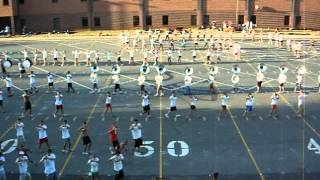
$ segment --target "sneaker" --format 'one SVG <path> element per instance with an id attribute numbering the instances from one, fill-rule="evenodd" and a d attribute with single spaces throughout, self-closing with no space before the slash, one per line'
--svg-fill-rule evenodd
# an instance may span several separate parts
<path id="1" fill-rule="evenodd" d="M 164 115 L 166 116 L 164 117 L 169 118 L 169 115 L 167 114 Z"/>
<path id="2" fill-rule="evenodd" d="M 56 118 L 56 114 L 54 112 L 53 117 Z"/>
<path id="3" fill-rule="evenodd" d="M 157 93 L 153 96 L 158 96 L 158 93 Z"/>
<path id="4" fill-rule="evenodd" d="M 160 96 L 164 96 L 164 93 L 160 93 Z"/>
<path id="5" fill-rule="evenodd" d="M 83 155 L 88 155 L 90 153 L 86 152 L 82 152 Z"/>

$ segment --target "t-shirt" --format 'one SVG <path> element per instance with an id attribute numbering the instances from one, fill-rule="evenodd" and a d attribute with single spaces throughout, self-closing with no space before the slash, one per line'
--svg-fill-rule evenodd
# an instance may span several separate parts
<path id="1" fill-rule="evenodd" d="M 91 58 L 91 52 L 87 52 L 86 54 L 86 58 L 89 59 Z"/>
<path id="2" fill-rule="evenodd" d="M 162 85 L 163 81 L 163 76 L 159 75 L 157 75 L 156 74 L 155 79 L 157 85 Z"/>
<path id="3" fill-rule="evenodd" d="M 18 164 L 19 172 L 19 173 L 24 174 L 22 173 L 27 173 L 28 171 L 28 156 L 24 155 L 23 156 L 16 159 L 16 163 Z"/>
<path id="4" fill-rule="evenodd" d="M 119 75 L 112 75 L 113 83 L 115 84 L 119 84 Z"/>
<path id="5" fill-rule="evenodd" d="M 298 106 L 300 106 L 304 104 L 305 100 L 305 95 L 299 95 L 298 98 Z"/>
<path id="6" fill-rule="evenodd" d="M 48 174 L 52 174 L 52 173 L 56 172 L 55 163 L 56 156 L 52 153 L 49 155 L 47 155 L 49 159 L 44 160 L 44 169 L 45 167 L 44 173 L 48 175 Z"/>
<path id="7" fill-rule="evenodd" d="M 214 75 L 210 74 L 209 77 L 209 81 L 210 85 L 212 82 L 213 84 L 215 79 Z"/>
<path id="8" fill-rule="evenodd" d="M 138 77 L 138 83 L 139 85 L 143 85 L 145 81 L 145 76 L 141 75 Z"/>
<path id="9" fill-rule="evenodd" d="M 193 98 L 192 99 L 190 105 L 195 106 L 198 100 L 199 99 Z"/>
<path id="10" fill-rule="evenodd" d="M 147 95 L 143 95 L 142 98 L 142 106 L 146 106 L 149 105 L 150 101 L 149 100 L 149 96 Z"/>
<path id="11" fill-rule="evenodd" d="M 93 172 L 94 173 L 99 171 L 99 158 L 95 157 L 97 158 L 95 158 L 88 160 L 88 164 L 90 165 L 90 172 Z"/>
<path id="12" fill-rule="evenodd" d="M 70 125 L 68 124 L 64 124 L 60 126 L 60 129 L 62 133 L 62 139 L 65 139 L 70 138 L 70 132 L 69 134 Z"/>
<path id="13" fill-rule="evenodd" d="M 117 133 L 116 132 L 116 128 L 112 127 L 109 131 L 109 136 L 112 142 L 115 141 L 119 140 L 118 139 Z"/>
<path id="14" fill-rule="evenodd" d="M 35 76 L 35 74 L 31 74 L 27 77 L 29 77 L 29 81 L 31 85 L 32 84 L 36 83 Z"/>
<path id="15" fill-rule="evenodd" d="M 106 98 L 106 102 L 104 103 L 108 104 L 111 104 L 112 98 L 111 96 L 107 96 Z"/>
<path id="16" fill-rule="evenodd" d="M 4 100 L 3 99 L 3 93 L 0 89 L 0 101 Z"/>
<path id="17" fill-rule="evenodd" d="M 4 156 L 0 156 L 0 162 L 5 163 L 6 161 Z M 0 171 L 4 171 L 4 165 L 0 165 Z"/>
<path id="18" fill-rule="evenodd" d="M 48 81 L 48 83 L 53 83 L 53 75 L 49 74 L 51 75 L 48 75 L 47 79 Z"/>
<path id="19" fill-rule="evenodd" d="M 256 76 L 256 78 L 258 82 L 262 82 L 264 78 L 264 74 L 260 72 L 258 72 Z"/>
<path id="20" fill-rule="evenodd" d="M 6 87 L 12 87 L 13 83 L 12 84 L 12 79 L 10 77 L 6 77 L 5 79 L 6 83 Z"/>
<path id="21" fill-rule="evenodd" d="M 184 79 L 185 83 L 186 86 L 190 86 L 192 82 L 192 77 L 188 75 L 186 75 Z"/>
<path id="22" fill-rule="evenodd" d="M 22 122 L 20 122 L 16 124 L 16 136 L 23 136 L 24 134 L 23 130 L 24 126 L 24 123 Z"/>
<path id="23" fill-rule="evenodd" d="M 73 82 L 72 79 L 72 75 L 70 74 L 68 74 L 66 75 L 67 83 L 72 83 Z"/>
<path id="24" fill-rule="evenodd" d="M 38 135 L 39 139 L 42 139 L 47 137 L 47 133 L 46 132 L 47 126 L 43 124 L 43 125 L 40 126 L 43 128 L 39 128 L 38 131 Z"/>
<path id="25" fill-rule="evenodd" d="M 207 51 L 206 54 L 206 56 L 211 56 L 211 51 Z"/>
<path id="26" fill-rule="evenodd" d="M 47 58 L 48 55 L 46 50 L 45 49 L 42 53 L 44 59 Z"/>
<path id="27" fill-rule="evenodd" d="M 247 97 L 246 102 L 246 106 L 253 106 L 254 98 L 255 97 Z"/>
<path id="28" fill-rule="evenodd" d="M 133 124 L 131 131 L 132 137 L 133 139 L 137 139 L 142 137 L 142 135 L 141 124 L 139 123 L 135 124 Z"/>
<path id="29" fill-rule="evenodd" d="M 280 100 L 278 96 L 271 96 L 271 105 L 278 105 Z"/>
<path id="30" fill-rule="evenodd" d="M 55 50 L 53 53 L 53 57 L 55 58 L 59 58 L 59 52 Z"/>
<path id="31" fill-rule="evenodd" d="M 280 73 L 278 78 L 278 82 L 281 84 L 286 82 L 287 81 L 287 77 L 284 73 Z"/>
<path id="32" fill-rule="evenodd" d="M 172 95 L 169 97 L 170 101 L 170 107 L 176 107 L 176 103 L 177 97 Z"/>
<path id="33" fill-rule="evenodd" d="M 223 106 L 227 106 L 229 98 L 229 96 L 223 95 L 221 98 L 221 105 Z"/>
<path id="34" fill-rule="evenodd" d="M 119 155 L 115 155 L 110 158 L 111 161 L 112 159 L 113 163 L 114 171 L 119 171 L 123 169 L 123 165 L 122 161 L 124 158 L 125 157 L 121 154 L 117 154 Z"/>
<path id="35" fill-rule="evenodd" d="M 56 95 L 55 98 L 55 105 L 58 106 L 63 104 L 63 100 L 61 95 Z"/>

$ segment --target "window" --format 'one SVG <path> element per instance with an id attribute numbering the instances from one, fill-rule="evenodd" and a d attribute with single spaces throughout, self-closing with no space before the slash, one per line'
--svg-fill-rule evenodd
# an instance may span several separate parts
<path id="1" fill-rule="evenodd" d="M 252 15 L 250 19 L 250 22 L 251 20 L 253 24 L 256 24 L 256 15 Z"/>
<path id="2" fill-rule="evenodd" d="M 240 25 L 244 24 L 244 15 L 239 15 L 238 18 L 238 24 L 242 24 Z"/>
<path id="3" fill-rule="evenodd" d="M 299 28 L 301 25 L 301 16 L 296 16 L 295 20 L 296 22 L 295 23 L 297 28 Z"/>
<path id="4" fill-rule="evenodd" d="M 3 0 L 3 6 L 8 6 L 9 4 L 9 0 Z"/>
<path id="5" fill-rule="evenodd" d="M 191 15 L 191 25 L 193 26 L 197 25 L 197 15 Z"/>
<path id="6" fill-rule="evenodd" d="M 88 18 L 86 17 L 82 17 L 82 27 L 88 27 Z"/>
<path id="7" fill-rule="evenodd" d="M 139 16 L 133 16 L 133 26 L 139 26 Z"/>
<path id="8" fill-rule="evenodd" d="M 204 26 L 208 26 L 209 24 L 209 15 L 204 15 L 203 18 L 203 24 Z"/>
<path id="9" fill-rule="evenodd" d="M 24 0 L 19 0 L 19 4 L 24 4 Z"/>
<path id="10" fill-rule="evenodd" d="M 94 17 L 94 26 L 96 27 L 100 27 L 101 25 L 100 17 Z"/>
<path id="11" fill-rule="evenodd" d="M 61 29 L 60 22 L 60 18 L 53 18 L 53 30 L 58 31 L 62 30 Z"/>
<path id="12" fill-rule="evenodd" d="M 169 20 L 168 15 L 163 15 L 162 18 L 162 25 L 168 25 L 169 24 Z"/>
<path id="13" fill-rule="evenodd" d="M 290 17 L 288 16 L 284 16 L 284 25 L 286 26 L 290 25 L 289 24 Z"/>
<path id="14" fill-rule="evenodd" d="M 54 3 L 58 3 L 58 0 L 51 0 L 53 4 Z"/>
<path id="15" fill-rule="evenodd" d="M 146 16 L 146 25 L 148 26 L 152 26 L 152 16 Z"/>

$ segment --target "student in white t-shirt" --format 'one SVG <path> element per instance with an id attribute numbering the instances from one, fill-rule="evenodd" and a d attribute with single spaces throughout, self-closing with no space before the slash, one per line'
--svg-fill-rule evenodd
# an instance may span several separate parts
<path id="1" fill-rule="evenodd" d="M 48 54 L 47 50 L 45 48 L 42 52 L 43 66 L 45 66 L 47 62 Z"/>
<path id="2" fill-rule="evenodd" d="M 38 91 L 38 88 L 36 86 L 36 76 L 33 71 L 31 71 L 29 76 L 27 77 L 29 77 L 30 91 L 31 95 L 32 94 L 34 90 L 37 94 Z"/>
<path id="3" fill-rule="evenodd" d="M 191 97 L 190 95 L 190 108 L 186 117 L 189 121 L 191 121 L 192 115 L 197 112 L 197 110 L 196 105 L 198 100 L 196 96 L 192 95 Z M 197 118 L 201 118 L 200 117 L 197 113 Z M 203 120 L 205 120 L 205 117 L 202 117 Z"/>
<path id="4" fill-rule="evenodd" d="M 115 174 L 115 179 L 123 179 L 124 177 L 123 164 L 124 156 L 119 152 L 121 151 L 116 151 L 114 156 L 113 154 L 113 156 L 108 159 L 113 162 L 113 167 Z"/>
<path id="5" fill-rule="evenodd" d="M 67 87 L 67 93 L 71 92 L 70 91 L 71 89 L 74 94 L 75 91 L 72 85 L 73 85 L 73 81 L 71 72 L 69 71 L 68 70 L 66 75 Z"/>
<path id="6" fill-rule="evenodd" d="M 63 101 L 63 97 L 61 93 L 60 92 L 56 92 L 55 99 L 55 111 L 53 115 L 55 119 L 56 117 L 58 112 L 60 111 L 62 117 L 64 116 L 64 112 Z"/>
<path id="7" fill-rule="evenodd" d="M 184 79 L 185 89 L 185 95 L 191 95 L 192 94 L 191 90 L 192 82 L 192 77 L 189 75 L 185 75 Z"/>
<path id="8" fill-rule="evenodd" d="M 53 52 L 53 66 L 55 66 L 55 65 L 58 61 L 58 60 L 60 57 L 59 53 L 57 49 L 54 49 Z"/>
<path id="9" fill-rule="evenodd" d="M 59 130 L 61 131 L 62 135 L 62 139 L 64 140 L 64 144 L 62 152 L 71 152 L 71 143 L 70 128 L 71 126 L 67 123 L 67 119 L 66 121 L 65 119 L 63 124 L 59 126 Z"/>
<path id="10" fill-rule="evenodd" d="M 137 79 L 138 80 L 138 84 L 140 87 L 140 92 L 137 94 L 141 95 L 145 90 L 145 85 L 144 85 L 146 77 L 144 77 L 146 76 L 142 73 L 141 72 Z"/>
<path id="11" fill-rule="evenodd" d="M 226 117 L 227 117 L 228 111 L 227 112 L 228 103 L 230 98 L 227 94 L 227 93 L 224 92 L 222 96 L 221 97 L 221 111 L 219 113 L 219 119 L 221 118 L 222 114 L 222 112 L 225 116 Z"/>
<path id="12" fill-rule="evenodd" d="M 54 76 L 49 72 L 47 76 L 48 86 L 48 92 L 51 92 L 53 90 L 54 84 Z"/>
<path id="13" fill-rule="evenodd" d="M 28 179 L 31 180 L 31 175 L 29 171 L 28 165 L 30 161 L 28 157 L 23 151 L 19 151 L 19 156 L 16 160 L 15 162 L 17 163 L 19 170 L 19 180 L 24 180 Z"/>
<path id="14" fill-rule="evenodd" d="M 41 147 L 44 142 L 46 144 L 48 149 L 50 148 L 50 146 L 48 140 L 47 131 L 47 127 L 42 120 L 41 120 L 39 124 L 36 128 L 36 129 L 38 132 L 38 145 L 39 143 L 38 149 L 41 150 Z"/>
<path id="15" fill-rule="evenodd" d="M 0 89 L 0 111 L 1 109 L 2 113 L 5 113 L 3 103 L 3 92 L 1 88 Z"/>
<path id="16" fill-rule="evenodd" d="M 6 179 L 6 174 L 5 170 L 4 165 L 6 161 L 6 160 L 1 151 L 0 152 L 0 179 L 2 180 L 6 180 L 7 178 Z"/>
<path id="17" fill-rule="evenodd" d="M 15 124 L 16 134 L 17 139 L 18 143 L 18 145 L 24 144 L 25 140 L 24 133 L 24 124 L 21 120 L 19 117 Z"/>
<path id="18" fill-rule="evenodd" d="M 53 154 L 51 149 L 48 149 L 47 154 L 42 157 L 40 161 L 40 163 L 43 163 L 44 167 L 44 173 L 47 179 L 54 180 L 58 179 L 57 178 L 55 163 L 55 161 L 56 157 L 54 153 Z"/>
<path id="19" fill-rule="evenodd" d="M 301 90 L 299 93 L 298 97 L 297 108 L 296 117 L 302 118 L 303 116 L 304 118 L 304 113 L 305 99 L 307 95 Z"/>
<path id="20" fill-rule="evenodd" d="M 86 59 L 86 66 L 91 66 L 91 58 L 92 52 L 91 51 L 87 51 L 86 53 L 85 51 Z"/>
<path id="21" fill-rule="evenodd" d="M 269 117 L 271 117 L 274 113 L 275 115 L 275 117 L 278 118 L 278 107 L 280 100 L 280 98 L 278 94 L 276 93 L 272 93 L 274 94 L 270 97 L 271 99 L 271 111 L 270 109 Z"/>
<path id="22" fill-rule="evenodd" d="M 120 94 L 122 94 L 122 91 L 120 85 L 120 78 L 119 74 L 113 74 L 112 76 L 112 80 L 114 85 L 114 89 L 113 94 L 115 94 L 119 91 Z"/>
<path id="23" fill-rule="evenodd" d="M 7 91 L 7 96 L 9 97 L 13 96 L 12 90 L 13 82 L 13 81 L 10 75 L 8 73 L 5 78 L 6 85 Z"/>
<path id="24" fill-rule="evenodd" d="M 107 94 L 105 100 L 105 109 L 103 115 L 104 118 L 105 116 L 105 115 L 108 111 L 112 112 L 110 113 L 113 114 L 112 109 L 112 97 L 110 92 L 107 92 Z"/>
<path id="25" fill-rule="evenodd" d="M 163 85 L 163 78 L 162 74 L 158 73 L 155 77 L 156 87 L 156 94 L 153 96 L 158 96 L 160 93 L 160 96 L 163 96 L 164 95 L 162 87 Z"/>
<path id="26" fill-rule="evenodd" d="M 173 93 L 172 91 L 172 95 L 169 97 L 170 103 L 170 109 L 165 115 L 166 118 L 169 118 L 169 114 L 171 113 L 175 113 L 175 117 L 174 120 L 176 121 L 178 117 L 180 117 L 179 113 L 178 115 L 177 112 L 177 98 L 174 91 Z"/>
<path id="27" fill-rule="evenodd" d="M 257 71 L 256 77 L 257 85 L 256 86 L 257 90 L 256 91 L 257 93 L 261 93 L 262 91 L 262 84 L 264 79 L 264 75 L 260 70 L 258 73 Z"/>
<path id="28" fill-rule="evenodd" d="M 129 129 L 131 132 L 132 137 L 134 141 L 134 146 L 135 150 L 139 152 L 140 151 L 140 147 L 143 143 L 142 134 L 142 127 L 141 123 L 139 123 L 137 119 L 134 119 L 134 121 L 129 128 Z"/>
<path id="29" fill-rule="evenodd" d="M 245 104 L 246 108 L 243 114 L 243 117 L 248 117 L 247 114 L 249 113 L 253 113 L 254 98 L 252 94 L 250 92 L 246 97 L 245 102 L 246 100 Z"/>
<path id="30" fill-rule="evenodd" d="M 144 115 L 146 120 L 148 120 L 148 119 L 150 116 L 150 99 L 148 94 L 147 91 L 144 91 L 141 96 L 142 96 L 142 106 L 143 110 L 141 114 L 139 115 Z"/>
<path id="31" fill-rule="evenodd" d="M 72 51 L 72 53 L 74 56 L 74 66 L 80 65 L 79 64 L 79 60 L 80 54 L 83 52 L 76 50 L 74 51 Z"/>
<path id="32" fill-rule="evenodd" d="M 90 169 L 89 176 L 91 176 L 91 179 L 94 180 L 99 180 L 100 178 L 99 171 L 99 167 L 100 159 L 94 154 L 92 154 L 92 157 L 88 160 L 87 164 L 91 165 L 90 166 Z"/>

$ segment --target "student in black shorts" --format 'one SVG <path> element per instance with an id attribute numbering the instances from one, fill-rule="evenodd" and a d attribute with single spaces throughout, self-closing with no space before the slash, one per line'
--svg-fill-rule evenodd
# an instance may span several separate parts
<path id="1" fill-rule="evenodd" d="M 84 151 L 81 153 L 86 155 L 90 153 L 91 145 L 92 143 L 88 133 L 88 130 L 87 123 L 84 121 L 82 126 L 81 126 L 79 130 L 82 135 L 82 139 L 84 147 Z"/>

